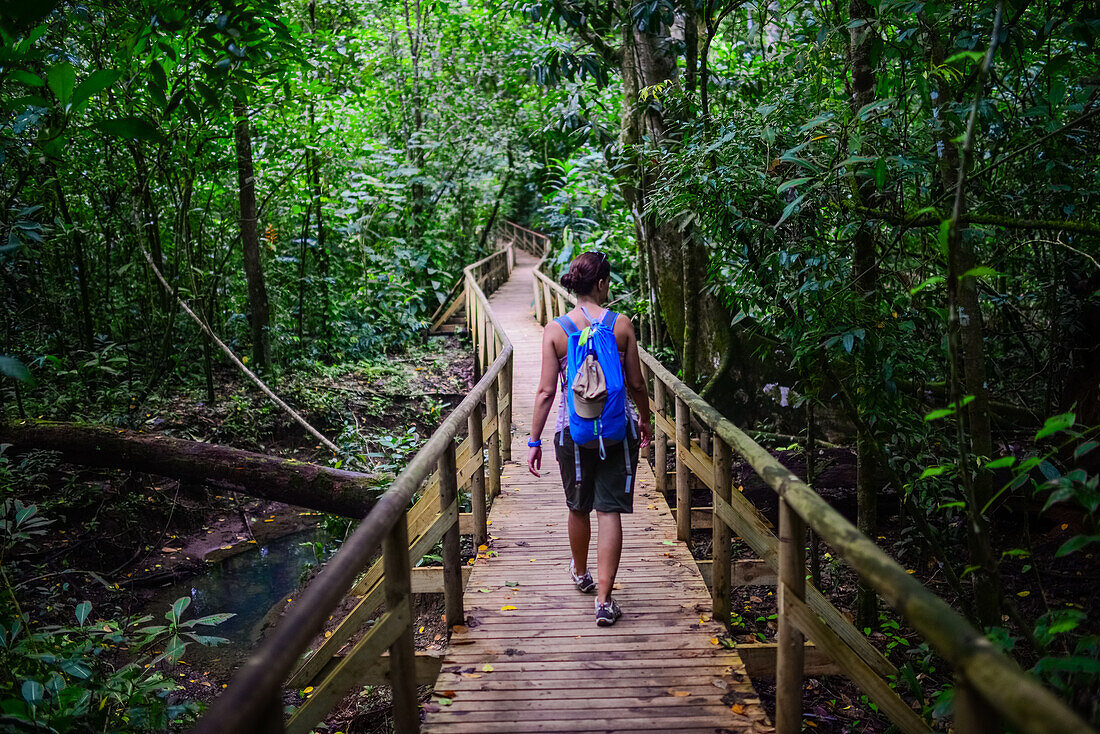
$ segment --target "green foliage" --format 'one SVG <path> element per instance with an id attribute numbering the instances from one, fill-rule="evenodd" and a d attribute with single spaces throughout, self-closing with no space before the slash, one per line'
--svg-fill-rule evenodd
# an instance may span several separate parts
<path id="1" fill-rule="evenodd" d="M 76 624 L 37 626 L 5 604 L 0 629 L 0 662 L 10 674 L 0 684 L 0 708 L 11 723 L 22 722 L 30 726 L 45 726 L 55 731 L 156 732 L 193 721 L 200 707 L 173 694 L 181 687 L 164 673 L 176 664 L 189 644 L 214 645 L 225 642 L 224 638 L 199 634 L 193 630 L 198 626 L 216 626 L 233 615 L 219 614 L 185 621 L 180 618 L 190 599 L 185 597 L 175 602 L 165 615 L 167 625 L 147 625 L 152 616 L 122 620 L 100 619 L 92 617 L 92 606 L 87 600 L 76 605 L 72 615 Z M 155 656 L 148 651 L 160 646 L 165 649 Z"/>

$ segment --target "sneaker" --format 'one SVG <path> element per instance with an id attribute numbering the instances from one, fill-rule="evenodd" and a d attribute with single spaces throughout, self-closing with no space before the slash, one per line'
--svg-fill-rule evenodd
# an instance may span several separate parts
<path id="1" fill-rule="evenodd" d="M 570 576 L 572 581 L 582 593 L 590 593 L 596 589 L 596 584 L 593 579 L 590 572 L 588 571 L 581 575 L 576 575 L 574 562 L 571 561 L 570 568 Z"/>
<path id="2" fill-rule="evenodd" d="M 608 602 L 602 604 L 597 602 L 596 605 L 596 625 L 602 627 L 611 626 L 622 616 L 622 612 L 618 604 L 613 599 L 609 598 Z"/>

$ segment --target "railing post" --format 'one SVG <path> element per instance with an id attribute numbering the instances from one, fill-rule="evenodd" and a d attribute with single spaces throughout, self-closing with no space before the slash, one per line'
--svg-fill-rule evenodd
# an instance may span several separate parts
<path id="1" fill-rule="evenodd" d="M 486 392 L 486 416 L 487 420 L 496 422 L 497 429 L 488 438 L 489 459 L 488 486 L 488 496 L 493 499 L 500 494 L 501 454 L 501 426 L 502 422 L 499 409 L 498 391 L 501 387 L 502 378 L 500 374 Z"/>
<path id="2" fill-rule="evenodd" d="M 442 536 L 443 571 L 446 621 L 448 628 L 464 622 L 460 549 L 460 530 L 456 521 Z M 438 460 L 438 468 L 440 484 L 440 509 L 445 512 L 457 499 L 457 472 L 455 450 L 455 444 L 450 442 Z"/>
<path id="3" fill-rule="evenodd" d="M 255 728 L 251 730 L 259 734 L 284 734 L 286 730 L 284 718 L 284 708 L 281 693 L 281 689 L 269 697 L 269 703 L 265 708 L 261 719 L 255 722 Z"/>
<path id="4" fill-rule="evenodd" d="M 467 319 L 471 334 L 473 352 L 474 356 L 473 367 L 473 383 L 475 384 L 479 381 L 482 374 L 482 369 L 480 353 L 480 342 L 481 338 L 480 329 L 480 299 L 477 298 L 474 289 L 470 288 L 469 307 L 467 311 Z"/>
<path id="5" fill-rule="evenodd" d="M 395 731 L 417 733 L 421 730 L 418 706 L 418 693 L 415 674 L 415 653 L 412 623 L 411 586 L 407 515 L 402 514 L 383 540 L 384 585 L 387 609 L 393 611 L 404 605 L 408 611 L 410 623 L 390 647 L 390 679 L 392 690 L 393 718 Z"/>
<path id="6" fill-rule="evenodd" d="M 953 730 L 959 734 L 994 734 L 1004 730 L 995 711 L 978 693 L 964 676 L 957 674 L 954 698 L 954 725 Z"/>
<path id="7" fill-rule="evenodd" d="M 712 606 L 714 619 L 721 622 L 728 628 L 730 624 L 731 560 L 731 530 L 717 513 L 712 511 Z M 731 451 L 723 439 L 717 438 L 714 443 L 714 495 L 729 504 L 732 498 Z"/>
<path id="8" fill-rule="evenodd" d="M 796 734 L 802 731 L 802 685 L 804 658 L 804 635 L 786 611 L 788 595 L 804 601 L 805 593 L 805 565 L 804 561 L 805 527 L 803 520 L 788 504 L 781 496 L 779 512 L 778 595 L 778 628 L 776 674 L 776 734 Z"/>
<path id="9" fill-rule="evenodd" d="M 536 321 L 541 325 L 545 323 L 543 319 L 543 303 L 541 291 L 542 284 L 540 279 L 537 277 L 533 277 L 533 283 L 535 314 Z"/>
<path id="10" fill-rule="evenodd" d="M 558 292 L 557 297 L 558 312 L 557 315 L 561 316 L 565 314 L 569 311 L 568 305 L 565 298 Z"/>
<path id="11" fill-rule="evenodd" d="M 656 420 L 656 415 L 665 416 L 665 387 L 663 382 L 654 374 L 653 383 L 654 409 L 655 414 L 654 439 L 654 471 L 656 488 L 663 494 L 667 491 L 667 437 L 661 427 L 661 423 Z"/>
<path id="12" fill-rule="evenodd" d="M 691 537 L 691 523 L 690 470 L 687 463 L 684 459 L 684 453 L 690 451 L 690 443 L 688 429 L 689 415 L 687 406 L 681 398 L 676 396 L 675 403 L 676 440 L 676 498 L 677 520 L 677 536 L 679 540 L 690 543 Z"/>
<path id="13" fill-rule="evenodd" d="M 511 461 L 512 424 L 513 406 L 513 373 L 514 351 L 509 356 L 500 373 L 500 381 L 501 391 L 500 396 L 504 403 L 503 414 L 498 424 L 498 433 L 500 437 L 502 461 Z"/>
<path id="14" fill-rule="evenodd" d="M 546 325 L 555 318 L 553 307 L 553 298 L 551 293 L 551 289 L 545 282 L 543 285 L 544 311 L 544 318 L 543 325 Z"/>
<path id="15" fill-rule="evenodd" d="M 471 477 L 470 488 L 471 505 L 474 525 L 474 531 L 473 535 L 475 548 L 487 542 L 487 518 L 486 495 L 484 464 L 484 448 L 482 414 L 479 405 L 473 410 L 468 418 L 468 426 L 470 441 L 470 456 L 477 459 L 477 465 Z M 492 394 L 492 387 L 486 394 Z"/>

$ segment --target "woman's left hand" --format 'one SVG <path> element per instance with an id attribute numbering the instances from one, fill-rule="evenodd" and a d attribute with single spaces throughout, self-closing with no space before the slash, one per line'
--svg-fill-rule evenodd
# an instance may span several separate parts
<path id="1" fill-rule="evenodd" d="M 651 423 L 648 421 L 640 422 L 640 439 L 639 448 L 645 448 L 652 442 L 653 434 L 653 429 Z"/>
<path id="2" fill-rule="evenodd" d="M 542 450 L 541 446 L 529 447 L 528 462 L 528 466 L 530 473 L 537 477 L 542 477 L 538 470 L 541 470 Z"/>

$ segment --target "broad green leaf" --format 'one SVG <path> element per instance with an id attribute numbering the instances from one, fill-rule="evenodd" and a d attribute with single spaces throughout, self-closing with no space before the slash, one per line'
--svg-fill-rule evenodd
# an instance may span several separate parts
<path id="1" fill-rule="evenodd" d="M 1064 543 L 1055 553 L 1055 557 L 1062 557 L 1081 549 L 1090 544 L 1096 542 L 1100 542 L 1100 535 L 1076 535 Z"/>
<path id="2" fill-rule="evenodd" d="M 970 60 L 976 63 L 981 62 L 984 56 L 984 52 L 976 51 L 961 51 L 948 58 L 945 62 L 947 64 L 953 64 L 958 61 L 965 60 Z"/>
<path id="3" fill-rule="evenodd" d="M 949 241 L 951 225 L 951 219 L 946 219 L 941 222 L 938 235 L 938 241 L 941 252 L 946 258 L 949 248 Z"/>
<path id="4" fill-rule="evenodd" d="M 92 673 L 91 669 L 82 662 L 75 660 L 65 660 L 60 665 L 62 671 L 79 679 L 86 680 L 90 678 Z"/>
<path id="5" fill-rule="evenodd" d="M 918 479 L 923 479 L 927 477 L 932 477 L 941 475 L 955 467 L 948 465 L 939 465 L 939 466 L 926 467 Z"/>
<path id="6" fill-rule="evenodd" d="M 955 414 L 956 410 L 952 407 L 935 410 L 925 415 L 924 420 L 929 422 L 936 420 Z"/>
<path id="7" fill-rule="evenodd" d="M 986 278 L 998 276 L 1003 274 L 993 268 L 986 266 L 978 266 L 968 270 L 960 276 L 960 280 L 969 277 L 977 277 Z"/>
<path id="8" fill-rule="evenodd" d="M 63 109 L 67 109 L 73 95 L 76 74 L 72 65 L 67 62 L 61 62 L 50 67 L 47 73 L 47 82 L 49 87 L 54 94 Z"/>
<path id="9" fill-rule="evenodd" d="M 992 469 L 1005 468 L 1013 466 L 1017 460 L 1015 456 L 1006 456 L 991 461 L 985 464 L 985 469 Z"/>
<path id="10" fill-rule="evenodd" d="M 1045 422 L 1044 427 L 1036 433 L 1036 440 L 1039 440 L 1055 433 L 1067 430 L 1073 426 L 1076 421 L 1076 417 L 1074 413 L 1065 413 L 1049 417 Z"/>
<path id="11" fill-rule="evenodd" d="M 932 276 L 910 290 L 910 294 L 913 295 L 921 291 L 934 286 L 940 283 L 946 282 L 946 278 L 942 276 Z"/>
<path id="12" fill-rule="evenodd" d="M 37 88 L 45 86 L 46 82 L 38 75 L 22 69 L 13 69 L 10 73 L 12 78 L 17 81 L 28 86 Z"/>
<path id="13" fill-rule="evenodd" d="M 176 599 L 171 608 L 164 616 L 171 622 L 178 623 L 183 613 L 190 604 L 191 602 L 191 598 L 187 596 Z"/>
<path id="14" fill-rule="evenodd" d="M 91 602 L 87 601 L 83 601 L 76 606 L 75 610 L 75 614 L 77 621 L 80 626 L 83 626 L 88 618 L 92 608 Z"/>
<path id="15" fill-rule="evenodd" d="M 805 124 L 799 129 L 799 133 L 804 133 L 827 122 L 835 117 L 835 113 L 830 111 L 821 113 Z"/>
<path id="16" fill-rule="evenodd" d="M 811 177 L 803 177 L 788 181 L 783 183 L 777 188 L 776 192 L 780 194 L 788 190 L 802 185 L 813 180 Z"/>
<path id="17" fill-rule="evenodd" d="M 233 613 L 217 613 L 193 620 L 194 624 L 199 625 L 215 626 L 222 623 L 235 616 L 237 616 Z"/>
<path id="18" fill-rule="evenodd" d="M 122 75 L 122 71 L 102 69 L 94 72 L 77 86 L 73 94 L 72 105 L 73 110 L 80 110 L 90 98 L 114 84 Z"/>
<path id="19" fill-rule="evenodd" d="M 24 699 L 30 706 L 37 706 L 43 702 L 44 688 L 42 684 L 34 680 L 25 680 L 22 685 L 21 692 Z"/>
<path id="20" fill-rule="evenodd" d="M 1074 458 L 1077 459 L 1095 449 L 1100 443 L 1093 441 L 1088 441 L 1077 448 L 1074 453 Z"/>
<path id="21" fill-rule="evenodd" d="M 133 116 L 99 121 L 95 126 L 109 135 L 129 139 L 143 140 L 151 142 L 160 142 L 162 138 L 158 130 L 145 120 L 141 118 Z"/>
<path id="22" fill-rule="evenodd" d="M 792 215 L 805 196 L 805 194 L 802 194 L 788 204 L 784 209 L 781 217 L 774 226 L 777 227 L 783 223 L 788 218 Z"/>
<path id="23" fill-rule="evenodd" d="M 31 375 L 28 369 L 19 361 L 12 357 L 5 355 L 0 355 L 0 374 L 22 381 L 26 381 L 30 379 Z"/>

